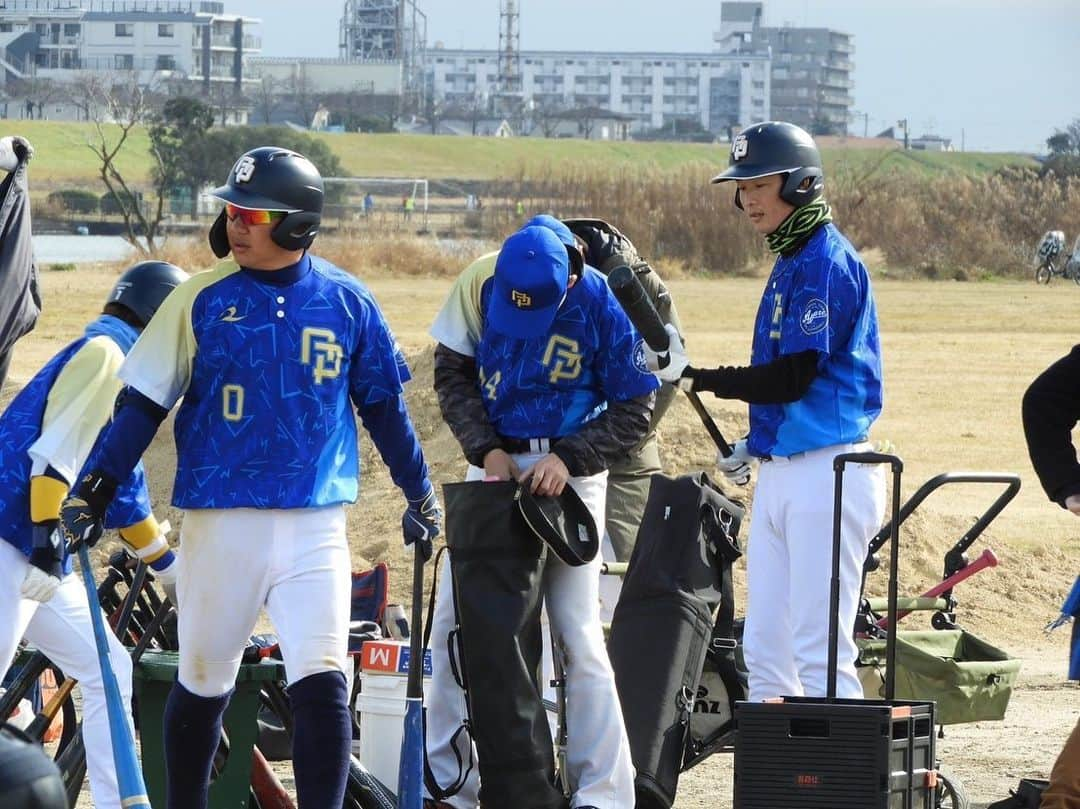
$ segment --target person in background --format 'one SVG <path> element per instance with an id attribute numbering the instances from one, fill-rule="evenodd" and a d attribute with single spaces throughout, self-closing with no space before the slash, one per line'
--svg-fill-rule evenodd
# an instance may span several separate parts
<path id="1" fill-rule="evenodd" d="M 31 240 L 31 218 L 27 166 L 34 153 L 31 144 L 21 136 L 0 137 L 0 170 L 8 174 L 0 183 L 0 389 L 2 389 L 10 364 L 14 343 L 35 326 L 41 307 L 38 273 Z"/>
<path id="2" fill-rule="evenodd" d="M 1048 498 L 1075 516 L 1080 517 L 1080 464 L 1077 459 L 1077 449 L 1072 439 L 1072 432 L 1080 419 L 1080 345 L 1075 345 L 1069 354 L 1050 365 L 1028 387 L 1022 401 L 1022 422 L 1031 463 Z M 1048 785 L 1043 793 L 1039 809 L 1076 809 L 1080 804 L 1080 720 L 1065 743 L 1051 771 Z M 1080 679 L 1080 665 L 1070 672 L 1070 679 Z"/>
<path id="3" fill-rule="evenodd" d="M 121 809 L 103 680 L 91 621 L 91 606 L 81 576 L 73 575 L 71 560 L 58 528 L 61 503 L 70 488 L 92 465 L 122 387 L 117 371 L 141 332 L 173 289 L 188 276 L 172 264 L 148 260 L 132 266 L 117 280 L 100 315 L 87 326 L 83 335 L 59 351 L 20 391 L 0 417 L 0 597 L 0 677 L 10 666 L 23 636 L 78 682 L 83 698 L 83 720 L 91 794 L 98 809 Z M 176 562 L 151 507 L 141 463 L 125 476 L 105 517 L 106 527 L 117 527 L 130 553 L 148 564 L 175 605 Z M 132 667 L 129 655 L 115 635 L 108 633 L 110 657 L 129 723 Z"/>

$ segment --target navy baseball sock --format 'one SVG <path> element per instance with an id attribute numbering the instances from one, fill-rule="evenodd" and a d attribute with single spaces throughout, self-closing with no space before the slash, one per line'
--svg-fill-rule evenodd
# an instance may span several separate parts
<path id="1" fill-rule="evenodd" d="M 351 751 L 352 730 L 348 707 L 348 695 L 345 677 L 341 672 L 331 671 L 307 676 L 289 686 L 288 691 L 293 710 L 294 726 L 293 749 L 293 766 L 299 807 L 303 808 L 342 807 Z"/>
<path id="2" fill-rule="evenodd" d="M 164 747 L 166 763 L 167 809 L 206 809 L 212 761 L 221 737 L 222 717 L 232 693 L 210 698 L 194 695 L 177 681 L 169 692 L 164 715 Z"/>

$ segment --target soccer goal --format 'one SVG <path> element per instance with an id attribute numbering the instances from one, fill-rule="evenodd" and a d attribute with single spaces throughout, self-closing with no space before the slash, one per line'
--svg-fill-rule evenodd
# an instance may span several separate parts
<path id="1" fill-rule="evenodd" d="M 427 227 L 429 211 L 429 181 L 425 178 L 350 177 L 328 177 L 323 179 L 326 192 L 325 216 L 343 221 L 356 221 L 375 218 L 385 222 L 395 218 L 401 222 Z"/>

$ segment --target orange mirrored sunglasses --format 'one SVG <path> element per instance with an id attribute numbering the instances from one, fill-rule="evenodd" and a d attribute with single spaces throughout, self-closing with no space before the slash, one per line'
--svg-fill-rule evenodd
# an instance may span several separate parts
<path id="1" fill-rule="evenodd" d="M 287 214 L 283 211 L 257 210 L 243 208 L 227 203 L 225 207 L 226 217 L 230 220 L 240 219 L 246 226 L 265 225 L 279 221 Z"/>

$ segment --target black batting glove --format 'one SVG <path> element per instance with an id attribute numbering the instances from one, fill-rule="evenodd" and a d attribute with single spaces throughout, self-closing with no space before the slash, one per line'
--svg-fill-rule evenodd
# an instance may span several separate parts
<path id="1" fill-rule="evenodd" d="M 92 472 L 85 475 L 61 506 L 60 519 L 63 533 L 68 545 L 69 552 L 75 552 L 83 543 L 92 548 L 103 534 L 105 514 L 115 494 L 118 485 L 115 480 L 99 472 Z"/>
<path id="2" fill-rule="evenodd" d="M 415 545 L 414 551 L 422 552 L 425 562 L 431 558 L 433 550 L 433 539 L 440 534 L 442 518 L 442 510 L 432 485 L 428 483 L 427 491 L 422 497 L 407 500 L 408 505 L 402 519 L 403 538 L 406 546 Z"/>

